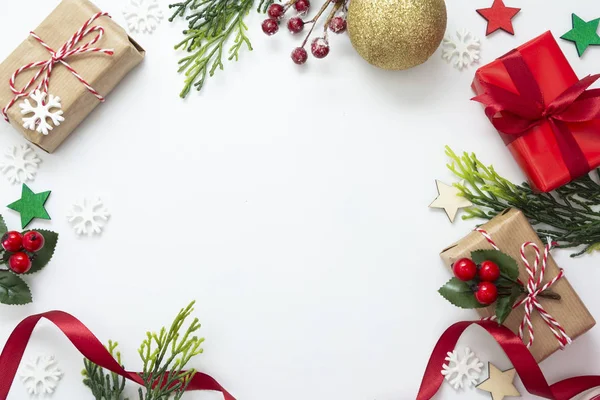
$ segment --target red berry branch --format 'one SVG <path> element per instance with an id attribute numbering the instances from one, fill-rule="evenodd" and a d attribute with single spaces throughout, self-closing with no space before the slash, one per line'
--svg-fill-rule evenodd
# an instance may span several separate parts
<path id="1" fill-rule="evenodd" d="M 347 26 L 346 18 L 347 14 L 347 4 L 349 0 L 326 0 L 316 15 L 311 20 L 305 20 L 302 18 L 308 11 L 310 7 L 310 0 L 289 0 L 284 5 L 276 3 L 270 5 L 267 12 L 269 18 L 262 22 L 262 29 L 264 33 L 270 36 L 278 32 L 280 24 L 288 11 L 293 8 L 297 14 L 288 19 L 287 24 L 288 30 L 293 34 L 297 34 L 303 31 L 305 25 L 310 24 L 312 25 L 304 39 L 301 46 L 294 49 L 291 54 L 293 62 L 300 65 L 307 61 L 308 55 L 305 48 L 319 19 L 330 9 L 323 26 L 324 30 L 323 35 L 312 40 L 310 47 L 312 55 L 316 58 L 323 58 L 327 56 L 330 50 L 328 38 L 328 32 L 331 31 L 337 34 L 344 32 Z"/>

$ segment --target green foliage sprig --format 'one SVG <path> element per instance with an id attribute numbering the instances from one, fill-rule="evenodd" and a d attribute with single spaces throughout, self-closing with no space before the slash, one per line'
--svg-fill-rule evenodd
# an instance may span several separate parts
<path id="1" fill-rule="evenodd" d="M 176 11 L 168 20 L 172 22 L 177 18 L 184 18 L 188 23 L 188 28 L 183 31 L 184 39 L 174 47 L 190 53 L 179 61 L 179 73 L 185 73 L 185 84 L 180 96 L 184 99 L 193 87 L 201 91 L 207 77 L 213 75 L 217 69 L 223 69 L 223 56 L 228 57 L 229 61 L 238 60 L 240 51 L 244 46 L 251 51 L 252 45 L 246 33 L 248 28 L 244 20 L 253 7 L 254 0 L 186 0 L 168 6 Z M 260 0 L 259 11 L 265 12 L 273 0 Z M 232 39 L 232 43 L 227 51 L 226 47 Z"/>
<path id="2" fill-rule="evenodd" d="M 600 249 L 600 212 L 597 207 L 600 203 L 600 185 L 586 175 L 550 193 L 535 193 L 527 183 L 516 185 L 499 175 L 492 166 L 486 166 L 472 153 L 458 156 L 446 145 L 446 154 L 453 160 L 447 166 L 458 178 L 465 181 L 464 185 L 455 183 L 461 194 L 476 206 L 466 209 L 466 214 L 463 219 L 477 218 L 490 219 L 509 207 L 520 209 L 534 227 L 539 237 L 550 237 L 558 243 L 558 247 L 567 248 L 584 247 L 570 255 L 574 257 Z"/>
<path id="3" fill-rule="evenodd" d="M 144 389 L 138 388 L 139 400 L 167 400 L 171 398 L 175 400 L 180 400 L 196 372 L 196 369 L 186 369 L 187 364 L 196 356 L 203 352 L 201 345 L 205 341 L 194 334 L 202 327 L 196 317 L 184 330 L 184 324 L 193 311 L 194 301 L 180 311 L 169 328 L 164 327 L 157 333 L 148 331 L 138 351 L 143 363 L 143 372 L 140 374 L 144 382 Z M 117 374 L 109 373 L 89 360 L 84 359 L 84 384 L 89 387 L 97 400 L 123 400 L 121 396 L 125 386 L 125 381 L 120 379 Z M 116 343 L 109 342 L 108 349 L 112 356 L 116 348 Z M 120 354 L 116 352 L 116 360 L 121 364 Z"/>

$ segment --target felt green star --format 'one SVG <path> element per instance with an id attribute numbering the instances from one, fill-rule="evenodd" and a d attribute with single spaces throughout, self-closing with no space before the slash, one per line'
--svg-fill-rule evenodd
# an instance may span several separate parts
<path id="1" fill-rule="evenodd" d="M 49 220 L 51 219 L 44 206 L 44 205 L 52 191 L 48 191 L 36 194 L 25 184 L 22 185 L 22 194 L 20 199 L 8 205 L 8 208 L 20 213 L 22 226 L 23 230 L 34 218 L 46 219 Z"/>
<path id="2" fill-rule="evenodd" d="M 572 14 L 573 29 L 566 33 L 560 38 L 574 42 L 576 45 L 579 56 L 581 57 L 587 48 L 591 45 L 600 45 L 600 37 L 597 32 L 600 22 L 600 18 L 586 22 L 575 14 Z"/>

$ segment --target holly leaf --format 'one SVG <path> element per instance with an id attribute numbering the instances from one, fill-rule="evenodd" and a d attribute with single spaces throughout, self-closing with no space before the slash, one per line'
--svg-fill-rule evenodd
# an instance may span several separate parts
<path id="1" fill-rule="evenodd" d="M 48 264 L 52 257 L 54 253 L 57 244 L 58 238 L 58 233 L 52 231 L 37 229 L 39 230 L 35 230 L 44 236 L 45 242 L 44 247 L 40 251 L 36 253 L 32 261 L 32 265 L 31 269 L 26 274 L 31 274 L 37 272 L 41 270 Z M 24 234 L 29 231 L 24 231 L 23 234 Z"/>
<path id="2" fill-rule="evenodd" d="M 0 303 L 11 305 L 21 305 L 33 302 L 32 301 L 32 297 L 30 289 L 24 281 L 18 276 L 7 270 L 0 270 Z"/>
<path id="3" fill-rule="evenodd" d="M 519 268 L 517 262 L 510 256 L 498 250 L 477 250 L 472 252 L 471 253 L 471 258 L 476 264 L 480 264 L 484 261 L 491 261 L 497 264 L 501 272 L 501 274 L 513 280 L 517 280 L 519 276 Z"/>
<path id="4" fill-rule="evenodd" d="M 520 288 L 517 286 L 512 286 L 510 295 L 499 297 L 496 303 L 496 308 L 495 312 L 498 324 L 503 324 L 505 320 L 508 316 L 512 310 L 513 306 L 522 293 Z"/>
<path id="5" fill-rule="evenodd" d="M 8 232 L 8 229 L 5 222 L 3 217 L 0 214 L 0 237 L 4 235 L 4 234 Z"/>
<path id="6" fill-rule="evenodd" d="M 467 309 L 483 308 L 484 306 L 477 301 L 469 283 L 460 280 L 454 277 L 438 290 L 438 291 L 444 298 L 454 305 L 460 308 Z"/>

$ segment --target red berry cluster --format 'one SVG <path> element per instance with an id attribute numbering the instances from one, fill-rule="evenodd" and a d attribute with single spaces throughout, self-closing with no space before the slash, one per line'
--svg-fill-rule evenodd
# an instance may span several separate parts
<path id="1" fill-rule="evenodd" d="M 453 270 L 455 277 L 462 281 L 474 281 L 473 289 L 478 302 L 483 305 L 489 305 L 495 302 L 498 297 L 498 289 L 494 282 L 498 280 L 501 274 L 498 265 L 491 261 L 484 261 L 479 265 L 467 258 L 463 258 L 456 261 L 453 265 Z"/>
<path id="2" fill-rule="evenodd" d="M 297 34 L 301 32 L 306 24 L 313 24 L 305 38 L 301 46 L 294 49 L 291 54 L 293 62 L 300 65 L 307 61 L 308 55 L 305 47 L 317 21 L 330 5 L 333 5 L 324 27 L 324 33 L 322 37 L 315 38 L 311 43 L 310 49 L 313 56 L 320 59 L 326 57 L 329 53 L 330 49 L 328 39 L 328 29 L 335 33 L 341 33 L 345 31 L 347 26 L 346 17 L 347 11 L 346 4 L 348 0 L 326 0 L 322 7 L 314 18 L 310 20 L 303 20 L 301 16 L 305 15 L 311 6 L 309 0 L 289 0 L 284 5 L 276 3 L 271 4 L 267 11 L 269 18 L 263 21 L 262 25 L 262 29 L 264 33 L 270 36 L 278 32 L 280 23 L 287 11 L 293 7 L 296 11 L 297 15 L 290 18 L 287 22 L 287 28 L 293 34 Z M 343 16 L 336 15 L 339 11 Z"/>
<path id="3" fill-rule="evenodd" d="M 8 262 L 9 268 L 14 272 L 18 274 L 23 274 L 28 272 L 32 266 L 32 261 L 35 257 L 35 253 L 39 252 L 44 246 L 45 240 L 41 233 L 34 231 L 29 231 L 24 234 L 15 231 L 11 231 L 6 233 L 2 236 L 1 243 L 5 251 L 9 253 Z"/>

